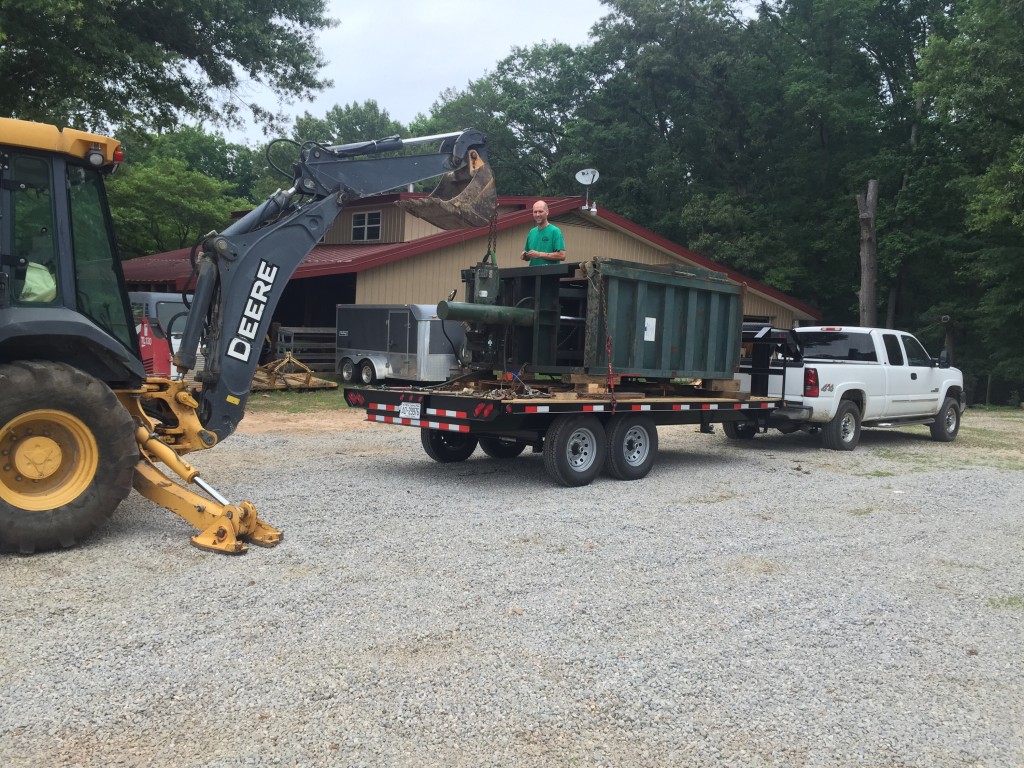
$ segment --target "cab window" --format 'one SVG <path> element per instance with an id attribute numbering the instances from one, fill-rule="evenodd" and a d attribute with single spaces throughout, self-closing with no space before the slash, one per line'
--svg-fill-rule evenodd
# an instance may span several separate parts
<path id="1" fill-rule="evenodd" d="M 911 336 L 904 335 L 902 338 L 907 357 L 908 365 L 922 367 L 931 367 L 931 358 L 917 339 Z"/>
<path id="2" fill-rule="evenodd" d="M 49 161 L 31 156 L 14 156 L 11 161 L 13 238 L 13 249 L 16 262 L 14 278 L 14 301 L 21 303 L 54 303 L 58 297 L 58 264 L 54 220 L 54 208 Z"/>
<path id="3" fill-rule="evenodd" d="M 895 366 L 900 366 L 904 365 L 904 359 L 902 349 L 896 334 L 883 334 L 883 340 L 886 351 L 889 364 Z"/>
<path id="4" fill-rule="evenodd" d="M 75 264 L 78 309 L 120 341 L 129 349 L 137 349 L 137 341 L 128 308 L 125 304 L 118 272 L 111 228 L 106 212 L 106 200 L 101 176 L 97 171 L 78 167 L 70 167 L 68 173 L 72 239 Z"/>

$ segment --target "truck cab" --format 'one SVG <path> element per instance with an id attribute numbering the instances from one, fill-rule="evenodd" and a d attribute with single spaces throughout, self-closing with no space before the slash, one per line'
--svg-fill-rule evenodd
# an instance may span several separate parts
<path id="1" fill-rule="evenodd" d="M 801 430 L 821 433 L 825 447 L 850 451 L 858 445 L 861 427 L 896 427 L 922 424 L 930 426 L 933 439 L 945 442 L 955 439 L 964 403 L 962 372 L 951 366 L 945 352 L 933 358 L 917 338 L 905 331 L 849 326 L 815 326 L 777 332 L 780 339 L 767 383 L 767 395 L 785 397 L 788 406 L 773 413 L 766 426 L 787 433 Z M 750 360 L 742 362 L 737 376 L 742 385 L 750 383 Z M 739 429 L 738 438 L 752 437 L 758 431 L 750 425 Z"/>

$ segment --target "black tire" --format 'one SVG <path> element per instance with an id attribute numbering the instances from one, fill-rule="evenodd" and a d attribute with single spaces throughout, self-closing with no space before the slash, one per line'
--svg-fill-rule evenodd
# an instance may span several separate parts
<path id="1" fill-rule="evenodd" d="M 440 463 L 449 463 L 465 461 L 475 450 L 477 446 L 477 438 L 471 435 L 455 432 L 427 429 L 421 429 L 421 442 L 425 451 L 431 458 Z"/>
<path id="2" fill-rule="evenodd" d="M 617 415 L 611 420 L 607 432 L 607 440 L 608 448 L 605 469 L 610 476 L 620 480 L 631 481 L 645 477 L 654 465 L 658 449 L 658 435 L 656 425 L 649 417 L 632 415 Z"/>
<path id="3" fill-rule="evenodd" d="M 861 432 L 861 415 L 858 406 L 852 400 L 844 400 L 840 402 L 836 413 L 830 421 L 822 425 L 821 432 L 822 443 L 827 449 L 850 451 L 854 450 L 858 444 Z"/>
<path id="4" fill-rule="evenodd" d="M 786 435 L 793 434 L 800 430 L 800 425 L 795 423 L 782 423 L 775 427 L 779 433 Z"/>
<path id="5" fill-rule="evenodd" d="M 341 378 L 344 383 L 353 383 L 356 379 L 356 367 L 354 362 L 348 358 L 343 358 L 339 366 L 339 373 Z"/>
<path id="6" fill-rule="evenodd" d="M 596 417 L 579 415 L 565 415 L 556 418 L 549 427 L 544 440 L 544 460 L 546 472 L 552 480 L 566 487 L 578 487 L 590 484 L 604 466 L 607 445 L 604 428 Z"/>
<path id="7" fill-rule="evenodd" d="M 368 360 L 363 360 L 359 366 L 359 382 L 367 386 L 375 384 L 377 380 L 376 371 L 372 362 Z"/>
<path id="8" fill-rule="evenodd" d="M 96 378 L 63 363 L 27 361 L 0 365 L 0 511 L 0 551 L 26 554 L 76 545 L 104 522 L 131 491 L 134 469 L 140 454 L 135 438 L 132 418 L 108 387 Z"/>
<path id="9" fill-rule="evenodd" d="M 930 426 L 931 436 L 933 440 L 941 442 L 952 442 L 958 434 L 961 418 L 961 413 L 957 400 L 951 397 L 946 397 L 940 410 L 935 419 Z"/>
<path id="10" fill-rule="evenodd" d="M 727 438 L 734 440 L 751 440 L 756 436 L 758 429 L 756 424 L 748 421 L 726 421 L 722 423 L 724 433 Z"/>
<path id="11" fill-rule="evenodd" d="M 490 457 L 497 459 L 506 460 L 515 458 L 522 454 L 527 445 L 524 441 L 517 440 L 509 438 L 489 437 L 479 437 L 479 445 L 483 452 Z"/>

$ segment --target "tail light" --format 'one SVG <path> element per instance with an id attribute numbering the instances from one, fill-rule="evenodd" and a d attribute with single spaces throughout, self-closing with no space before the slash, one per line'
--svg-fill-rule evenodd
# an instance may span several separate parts
<path id="1" fill-rule="evenodd" d="M 816 368 L 804 368 L 804 380 L 803 393 L 805 397 L 819 397 L 819 382 Z"/>

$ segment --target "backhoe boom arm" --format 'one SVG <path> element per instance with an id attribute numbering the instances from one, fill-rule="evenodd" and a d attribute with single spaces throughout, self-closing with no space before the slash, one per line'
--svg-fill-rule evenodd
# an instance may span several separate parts
<path id="1" fill-rule="evenodd" d="M 292 188 L 278 192 L 260 206 L 219 233 L 212 233 L 203 240 L 197 259 L 195 293 L 174 365 L 183 373 L 195 367 L 198 350 L 203 350 L 207 365 L 195 378 L 201 382 L 198 415 L 204 430 L 199 437 L 206 448 L 231 434 L 242 417 L 262 345 L 284 288 L 301 261 L 321 240 L 346 203 L 439 176 L 444 177 L 429 198 L 409 201 L 408 211 L 446 229 L 456 226 L 487 226 L 496 210 L 496 195 L 486 153 L 484 135 L 471 129 L 462 132 L 403 140 L 395 136 L 379 141 L 329 147 L 312 143 L 304 144 L 294 168 Z M 439 152 L 387 157 L 372 157 L 428 143 L 440 143 Z"/>

